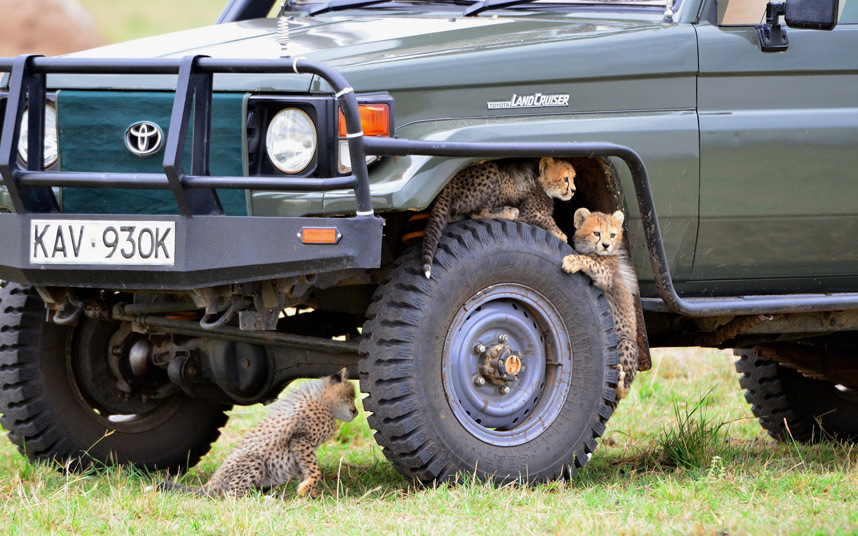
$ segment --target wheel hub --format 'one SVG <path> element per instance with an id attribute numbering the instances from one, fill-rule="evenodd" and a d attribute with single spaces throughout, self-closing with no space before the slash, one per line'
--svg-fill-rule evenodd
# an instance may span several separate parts
<path id="1" fill-rule="evenodd" d="M 151 345 L 147 339 L 136 337 L 128 323 L 118 324 L 86 319 L 76 328 L 72 349 L 68 357 L 70 371 L 74 385 L 83 404 L 92 408 L 98 416 L 113 416 L 144 415 L 157 410 L 178 388 L 167 380 L 166 373 L 150 365 Z"/>
<path id="2" fill-rule="evenodd" d="M 490 444 L 511 446 L 523 443 L 540 434 L 556 417 L 568 390 L 572 360 L 568 337 L 555 308 L 540 294 L 529 288 L 514 284 L 502 284 L 488 288 L 474 296 L 463 305 L 453 321 L 445 341 L 442 373 L 447 396 L 457 420 L 476 437 Z"/>
<path id="3" fill-rule="evenodd" d="M 479 354 L 479 378 L 483 378 L 484 382 L 476 381 L 477 385 L 483 385 L 487 382 L 493 385 L 506 386 L 511 382 L 519 380 L 519 374 L 524 368 L 522 353 L 514 350 L 508 345 L 502 342 L 487 349 L 482 343 L 475 348 L 475 352 Z M 503 341 L 509 340 L 507 334 L 503 334 L 498 338 Z"/>
<path id="4" fill-rule="evenodd" d="M 140 339 L 130 348 L 128 359 L 131 372 L 138 378 L 146 378 L 152 356 L 152 343 L 147 339 Z"/>

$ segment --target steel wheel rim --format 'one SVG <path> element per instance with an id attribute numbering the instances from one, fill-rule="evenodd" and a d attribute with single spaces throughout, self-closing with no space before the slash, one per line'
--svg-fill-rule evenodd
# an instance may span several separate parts
<path id="1" fill-rule="evenodd" d="M 559 415 L 570 390 L 573 359 L 570 340 L 560 314 L 546 297 L 534 289 L 522 284 L 503 284 L 489 287 L 479 292 L 464 303 L 454 317 L 446 336 L 442 356 L 442 380 L 446 397 L 457 420 L 472 436 L 486 443 L 501 446 L 515 446 L 531 441 L 549 428 Z M 509 392 L 503 395 L 499 386 L 487 382 L 483 385 L 478 384 L 480 356 L 474 348 L 480 344 L 487 346 L 499 343 L 501 334 L 507 335 L 508 346 L 520 352 L 524 366 L 517 380 L 508 382 Z"/>

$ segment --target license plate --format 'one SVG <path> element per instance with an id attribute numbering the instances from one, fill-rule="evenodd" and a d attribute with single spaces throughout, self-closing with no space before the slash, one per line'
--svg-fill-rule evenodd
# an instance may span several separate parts
<path id="1" fill-rule="evenodd" d="M 30 262 L 34 264 L 90 264 L 113 265 L 175 265 L 175 221 L 114 221 L 92 220 L 32 220 L 30 228 Z"/>

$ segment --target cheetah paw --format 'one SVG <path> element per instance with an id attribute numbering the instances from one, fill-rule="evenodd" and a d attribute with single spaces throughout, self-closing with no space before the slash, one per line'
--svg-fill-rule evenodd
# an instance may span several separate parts
<path id="1" fill-rule="evenodd" d="M 554 235 L 565 243 L 568 243 L 568 238 L 566 234 L 560 231 L 556 231 L 558 232 L 553 233 Z"/>
<path id="2" fill-rule="evenodd" d="M 304 481 L 298 485 L 297 490 L 297 495 L 308 496 L 311 498 L 316 498 L 319 496 L 319 492 L 315 487 L 312 482 Z"/>
<path id="3" fill-rule="evenodd" d="M 510 207 L 506 206 L 508 207 L 504 207 L 497 212 L 494 217 L 511 220 L 516 220 L 519 216 L 519 209 L 515 207 Z"/>
<path id="4" fill-rule="evenodd" d="M 628 394 L 628 389 L 625 384 L 625 380 L 626 374 L 623 368 L 619 365 L 615 365 L 614 367 L 618 372 L 618 379 L 616 389 L 618 399 L 624 399 Z"/>
<path id="5" fill-rule="evenodd" d="M 562 268 L 565 272 L 570 273 L 575 273 L 581 270 L 582 266 L 579 260 L 579 255 L 568 255 L 563 258 L 562 264 Z"/>

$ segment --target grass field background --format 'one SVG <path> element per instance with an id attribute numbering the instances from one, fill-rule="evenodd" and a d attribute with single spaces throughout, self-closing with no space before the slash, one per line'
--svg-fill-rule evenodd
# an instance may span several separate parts
<path id="1" fill-rule="evenodd" d="M 249 498 L 220 500 L 143 491 L 164 476 L 143 474 L 127 469 L 112 469 L 86 475 L 68 475 L 46 466 L 30 466 L 6 440 L 0 444 L 0 516 L 7 534 L 294 534 L 505 534 L 512 530 L 516 534 L 854 534 L 858 523 L 858 455 L 851 446 L 831 443 L 812 447 L 771 442 L 752 417 L 739 388 L 729 352 L 686 350 L 656 351 L 654 369 L 638 376 L 630 394 L 609 422 L 604 442 L 575 480 L 534 487 L 496 487 L 478 482 L 425 488 L 412 486 L 395 472 L 374 443 L 363 413 L 353 423 L 343 424 L 335 438 L 318 451 L 325 481 L 320 500 L 298 498 L 293 483 Z M 202 462 L 178 480 L 194 486 L 208 479 L 243 433 L 266 413 L 264 407 L 236 408 L 222 436 Z M 683 467 L 665 453 L 666 437 L 675 432 L 693 409 L 690 429 L 703 429 L 706 440 L 691 446 L 698 460 Z"/>

